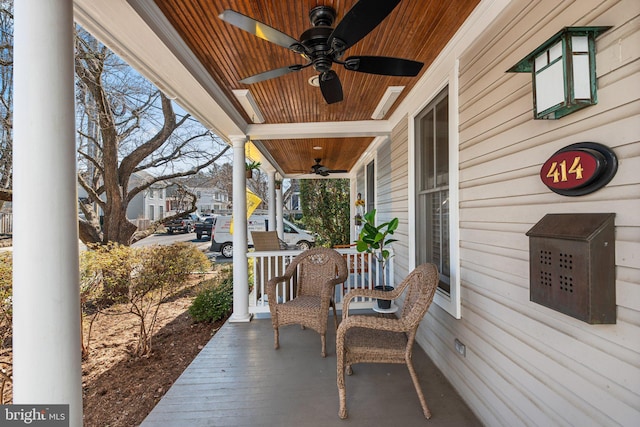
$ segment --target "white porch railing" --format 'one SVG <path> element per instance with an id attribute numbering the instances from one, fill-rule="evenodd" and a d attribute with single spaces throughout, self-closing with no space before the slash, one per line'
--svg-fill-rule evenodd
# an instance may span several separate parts
<path id="1" fill-rule="evenodd" d="M 260 251 L 246 253 L 251 263 L 253 283 L 249 297 L 249 313 L 256 314 L 270 313 L 265 287 L 268 280 L 272 277 L 282 275 L 293 258 L 302 252 L 298 250 L 285 250 L 281 251 Z M 337 308 L 341 309 L 344 295 L 351 289 L 359 288 L 364 289 L 372 289 L 376 286 L 382 285 L 382 278 L 378 264 L 371 254 L 357 252 L 355 248 L 335 249 L 346 258 L 349 274 L 346 281 L 341 285 L 336 285 L 335 300 Z M 279 285 L 277 292 L 278 302 L 289 301 L 295 293 L 295 284 L 293 280 L 288 283 Z M 374 301 L 367 298 L 356 298 L 350 305 L 351 309 L 372 308 Z M 386 271 L 387 283 L 391 283 L 394 276 L 394 267 L 393 256 L 388 261 Z"/>
<path id="2" fill-rule="evenodd" d="M 0 234 L 12 234 L 12 213 L 0 213 Z"/>

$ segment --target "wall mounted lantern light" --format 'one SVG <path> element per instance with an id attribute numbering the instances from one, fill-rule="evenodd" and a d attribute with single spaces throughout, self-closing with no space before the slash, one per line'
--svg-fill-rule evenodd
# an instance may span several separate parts
<path id="1" fill-rule="evenodd" d="M 534 109 L 534 119 L 557 119 L 587 106 L 597 104 L 597 90 L 595 52 L 595 38 L 612 27 L 608 26 L 598 26 L 596 27 L 566 27 L 552 37 L 512 67 L 506 72 L 531 72 L 533 81 Z"/>

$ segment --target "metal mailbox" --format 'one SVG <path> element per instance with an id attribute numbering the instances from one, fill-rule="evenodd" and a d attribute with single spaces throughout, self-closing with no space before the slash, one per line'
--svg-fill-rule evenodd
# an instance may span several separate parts
<path id="1" fill-rule="evenodd" d="M 615 234 L 614 223 L 615 213 L 585 213 L 583 214 L 547 214 L 525 234 L 529 236 L 530 258 L 530 300 L 560 312 L 591 324 L 616 324 L 615 271 Z"/>

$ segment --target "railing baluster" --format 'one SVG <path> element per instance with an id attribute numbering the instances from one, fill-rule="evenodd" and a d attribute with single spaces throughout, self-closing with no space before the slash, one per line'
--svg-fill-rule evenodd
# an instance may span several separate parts
<path id="1" fill-rule="evenodd" d="M 268 279 L 277 275 L 282 275 L 293 258 L 303 251 L 257 251 L 247 253 L 247 257 L 254 259 L 253 271 L 254 277 L 254 291 L 249 303 L 249 313 L 269 313 L 268 301 L 266 301 L 266 283 Z M 364 253 L 358 253 L 355 248 L 341 248 L 336 250 L 345 256 L 349 273 L 343 288 L 342 284 L 337 285 L 336 298 L 336 305 L 341 309 L 345 294 L 351 289 L 373 289 L 376 285 L 381 284 L 381 273 L 376 261 L 372 254 Z M 285 302 L 293 296 L 295 289 L 295 282 L 291 280 L 276 288 L 276 298 L 281 302 Z M 352 301 L 351 308 L 370 308 L 375 301 L 366 298 L 358 297 Z M 394 275 L 393 257 L 389 259 L 387 270 L 389 278 L 392 282 Z"/>

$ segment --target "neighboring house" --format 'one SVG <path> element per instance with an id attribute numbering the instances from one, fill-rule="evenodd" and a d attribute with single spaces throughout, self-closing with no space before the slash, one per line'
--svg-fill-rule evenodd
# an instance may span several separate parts
<path id="1" fill-rule="evenodd" d="M 217 188 L 206 181 L 197 183 L 192 178 L 191 182 L 185 181 L 182 185 L 186 186 L 186 190 L 196 196 L 196 205 L 198 213 L 215 213 L 228 209 L 229 201 L 229 197 L 226 192 Z M 168 215 L 176 212 L 185 210 L 191 207 L 192 197 L 179 186 L 174 183 L 167 188 L 166 211 Z"/>
<path id="2" fill-rule="evenodd" d="M 197 198 L 196 203 L 198 212 L 203 213 L 213 213 L 228 209 L 227 208 L 229 203 L 229 198 L 226 192 L 214 187 L 199 186 L 191 189 L 196 195 Z"/>
<path id="3" fill-rule="evenodd" d="M 135 222 L 139 220 L 147 220 L 151 222 L 157 221 L 163 219 L 166 215 L 166 185 L 162 183 L 155 183 L 147 189 L 139 193 L 132 199 L 127 208 L 127 216 L 130 221 Z M 137 172 L 132 175 L 129 184 L 130 189 L 138 185 L 146 179 L 152 178 L 152 175 L 146 172 Z"/>
<path id="4" fill-rule="evenodd" d="M 289 188 L 285 192 L 283 196 L 284 205 L 284 209 L 287 215 L 291 218 L 297 218 L 301 217 L 302 213 L 302 208 L 300 198 L 300 189 L 299 180 L 291 179 Z"/>
<path id="5" fill-rule="evenodd" d="M 166 189 L 165 191 L 166 184 L 162 183 L 155 183 L 145 190 L 137 194 L 129 203 L 127 207 L 127 218 L 141 229 L 145 228 L 152 222 L 160 220 L 166 216 Z M 154 178 L 150 173 L 141 171 L 132 174 L 129 183 L 129 190 L 139 185 L 147 179 Z M 80 202 L 87 200 L 87 193 L 81 186 L 77 186 L 78 196 Z M 100 208 L 97 207 L 99 213 L 102 215 Z"/>

